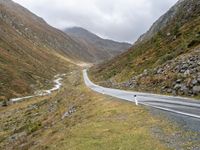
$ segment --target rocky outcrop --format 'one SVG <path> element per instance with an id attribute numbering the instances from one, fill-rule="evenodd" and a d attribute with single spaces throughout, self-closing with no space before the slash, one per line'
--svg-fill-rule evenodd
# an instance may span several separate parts
<path id="1" fill-rule="evenodd" d="M 163 29 L 167 26 L 172 22 L 175 20 L 177 22 L 177 26 L 180 26 L 191 19 L 191 14 L 196 14 L 193 12 L 196 12 L 198 14 L 200 11 L 199 9 L 200 5 L 200 1 L 198 0 L 179 0 L 171 9 L 157 20 L 148 31 L 139 38 L 136 43 L 139 43 L 148 40 L 154 36 L 157 33 Z M 170 32 L 166 32 L 166 36 L 170 36 L 171 34 Z"/>
<path id="2" fill-rule="evenodd" d="M 99 82 L 101 85 L 116 88 L 128 89 L 140 91 L 157 92 L 157 93 L 166 94 L 185 96 L 195 96 L 200 95 L 200 48 L 196 48 L 193 53 L 179 56 L 178 58 L 168 61 L 162 65 L 152 69 L 145 69 L 143 73 L 136 76 L 134 76 L 129 80 L 125 82 L 120 83 L 116 83 L 114 79 L 109 79 L 108 81 L 104 82 Z"/>
<path id="3" fill-rule="evenodd" d="M 68 117 L 77 111 L 75 107 L 73 106 L 71 107 L 69 107 L 68 111 L 64 113 L 61 119 L 65 119 L 63 118 Z"/>
<path id="4" fill-rule="evenodd" d="M 163 92 L 171 93 L 181 95 L 186 95 L 190 96 L 192 95 L 196 95 L 200 94 L 199 85 L 200 87 L 200 53 L 197 52 L 197 53 L 191 56 L 187 56 L 182 58 L 180 57 L 174 61 L 175 60 L 170 61 L 166 63 L 162 66 L 157 69 L 157 73 L 158 73 L 158 71 L 160 75 L 160 76 L 164 76 L 170 73 L 171 73 L 177 76 L 173 78 L 177 80 L 176 81 L 172 81 L 172 85 L 168 87 L 164 87 L 163 90 Z M 158 70 L 163 70 L 162 72 L 159 72 L 160 71 Z"/>

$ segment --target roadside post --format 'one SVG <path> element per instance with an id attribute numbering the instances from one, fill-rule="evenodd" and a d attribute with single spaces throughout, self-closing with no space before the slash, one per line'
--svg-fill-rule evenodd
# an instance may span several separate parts
<path id="1" fill-rule="evenodd" d="M 137 97 L 138 96 L 134 95 L 135 104 L 138 105 L 138 102 Z"/>

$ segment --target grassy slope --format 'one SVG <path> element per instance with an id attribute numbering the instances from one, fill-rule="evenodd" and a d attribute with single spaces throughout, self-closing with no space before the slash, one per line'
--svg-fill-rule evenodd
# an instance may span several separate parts
<path id="1" fill-rule="evenodd" d="M 29 94 L 38 89 L 43 88 L 47 85 L 51 84 L 51 81 L 54 75 L 64 72 L 71 64 L 65 61 L 54 55 L 50 49 L 45 49 L 38 46 L 34 47 L 31 42 L 27 41 L 20 37 L 16 35 L 17 41 L 13 39 L 9 42 L 4 42 L 0 37 L 0 69 L 1 73 L 0 80 L 0 95 L 2 99 L 10 98 L 13 97 L 17 97 L 21 95 L 25 95 Z M 18 46 L 15 47 L 16 42 Z"/>
<path id="2" fill-rule="evenodd" d="M 43 89 L 48 86 L 52 85 L 52 80 L 53 76 L 59 73 L 65 72 L 72 64 L 68 62 L 66 62 L 64 56 L 67 59 L 71 59 L 71 61 L 76 61 L 80 55 L 81 51 L 77 50 L 79 46 L 76 45 L 77 43 L 71 39 L 64 33 L 50 26 L 40 18 L 36 16 L 24 8 L 18 5 L 11 1 L 1 1 L 0 4 L 0 68 L 0 101 L 9 99 L 14 97 L 18 97 L 26 95 L 29 95 L 35 91 L 42 88 Z"/>
<path id="3" fill-rule="evenodd" d="M 157 130 L 161 130 L 163 135 L 169 139 L 172 135 L 177 135 L 183 132 L 174 125 L 159 117 L 152 117 L 149 112 L 141 107 L 137 107 L 127 102 L 123 102 L 113 98 L 94 93 L 84 86 L 82 81 L 80 81 L 81 76 L 81 72 L 73 68 L 68 70 L 67 76 L 64 81 L 64 87 L 59 91 L 48 97 L 37 98 L 17 104 L 1 109 L 0 130 L 0 145 L 1 149 L 60 149 L 81 150 L 85 149 L 89 150 L 100 149 L 114 149 L 157 150 L 164 150 L 169 149 L 164 143 L 168 141 L 163 139 L 159 135 L 153 136 L 153 129 Z M 72 105 L 76 110 L 76 112 L 62 120 L 61 117 Z M 194 142 L 186 142 L 180 146 L 189 148 L 192 144 L 194 147 Z M 179 143 L 177 137 L 174 137 L 175 143 Z M 191 136 L 193 133 L 183 135 Z"/>

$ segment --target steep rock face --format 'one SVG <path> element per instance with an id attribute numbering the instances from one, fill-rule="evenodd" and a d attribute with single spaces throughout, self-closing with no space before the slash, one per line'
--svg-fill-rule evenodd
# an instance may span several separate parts
<path id="1" fill-rule="evenodd" d="M 88 51 L 97 59 L 99 58 L 100 61 L 107 60 L 126 51 L 127 50 L 131 47 L 131 45 L 127 43 L 118 42 L 106 39 L 103 39 L 96 35 L 92 33 L 85 29 L 78 27 L 72 27 L 74 28 L 70 28 L 63 30 L 74 39 L 77 41 L 78 41 L 87 47 L 88 47 Z"/>
<path id="2" fill-rule="evenodd" d="M 115 85 L 120 87 L 131 88 L 135 90 L 159 92 L 160 93 L 166 92 L 172 94 L 185 95 L 189 96 L 196 95 L 200 95 L 198 91 L 199 85 L 194 84 L 194 86 L 186 85 L 186 82 L 193 78 L 196 81 L 199 77 L 199 66 L 194 64 L 199 62 L 199 58 L 195 63 L 187 70 L 182 69 L 183 66 L 180 65 L 180 70 L 177 71 L 173 69 L 175 66 L 179 66 L 176 62 L 178 59 L 180 64 L 182 60 L 183 61 L 189 61 L 186 59 L 180 59 L 186 55 L 190 57 L 187 59 L 193 58 L 197 58 L 194 56 L 200 53 L 194 53 L 195 49 L 199 52 L 200 38 L 200 0 L 181 0 L 159 19 L 153 25 L 148 32 L 141 37 L 128 51 L 117 57 L 101 65 L 92 68 L 90 73 L 91 73 L 95 81 L 107 81 L 106 85 Z M 180 84 L 175 85 L 177 78 L 183 79 Z M 169 69 L 165 72 L 162 65 L 165 65 L 166 63 Z M 159 75 L 153 73 L 156 69 Z M 187 67 L 188 63 L 184 63 L 184 67 Z M 185 74 L 190 74 L 186 77 Z M 176 86 L 174 87 L 168 85 L 170 85 Z M 136 80 L 138 82 L 135 84 Z"/>
<path id="3" fill-rule="evenodd" d="M 196 0 L 179 0 L 171 9 L 157 20 L 148 31 L 139 38 L 136 43 L 142 42 L 143 41 L 148 40 L 153 37 L 153 36 L 164 28 L 170 25 L 170 23 L 175 21 L 176 23 L 177 28 L 181 26 L 186 22 L 191 20 L 192 19 L 191 16 L 195 17 L 192 15 L 199 14 L 200 10 L 199 8 L 200 6 L 200 1 Z M 166 33 L 169 34 L 171 33 Z"/>

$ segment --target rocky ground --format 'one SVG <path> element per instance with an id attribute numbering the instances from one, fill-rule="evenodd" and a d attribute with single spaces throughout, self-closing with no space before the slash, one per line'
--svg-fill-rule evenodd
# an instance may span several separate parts
<path id="1" fill-rule="evenodd" d="M 196 48 L 192 53 L 182 55 L 175 59 L 168 61 L 162 65 L 153 69 L 145 69 L 143 73 L 133 77 L 129 80 L 125 82 L 120 83 L 116 83 L 115 81 L 111 79 L 105 82 L 99 82 L 100 85 L 118 88 L 135 90 L 139 91 L 154 92 L 165 94 L 195 97 L 199 98 L 200 94 L 200 48 Z"/>
<path id="2" fill-rule="evenodd" d="M 43 149 L 44 147 L 40 145 L 47 145 L 40 141 L 48 141 L 48 139 L 44 139 L 48 136 L 53 134 L 53 127 L 55 131 L 55 126 L 59 123 L 72 116 L 76 111 L 80 105 L 81 94 L 80 92 L 73 92 L 72 87 L 76 85 L 80 84 L 80 75 L 75 77 L 71 82 L 70 78 L 73 72 L 75 75 L 78 71 L 71 70 L 71 72 L 69 71 L 64 78 L 62 89 L 54 92 L 50 95 L 46 95 L 38 97 L 35 97 L 14 103 L 7 106 L 0 107 L 0 114 L 1 112 L 0 119 L 1 124 L 0 131 L 0 149 L 31 149 L 29 148 L 36 149 L 39 144 Z M 80 99 L 76 99 L 78 96 Z"/>

